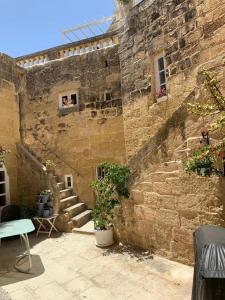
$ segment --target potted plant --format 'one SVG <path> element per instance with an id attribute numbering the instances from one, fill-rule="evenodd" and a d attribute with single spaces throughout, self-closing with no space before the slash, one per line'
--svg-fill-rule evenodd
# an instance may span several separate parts
<path id="1" fill-rule="evenodd" d="M 47 203 L 47 202 L 52 194 L 50 190 L 45 190 L 41 192 L 40 195 L 42 199 L 43 203 Z"/>
<path id="2" fill-rule="evenodd" d="M 100 247 L 104 247 L 109 246 L 113 244 L 113 228 L 112 224 L 113 214 L 113 210 L 116 205 L 120 203 L 122 197 L 129 197 L 128 187 L 128 183 L 129 171 L 128 167 L 115 164 L 104 163 L 100 166 L 104 169 L 104 178 L 100 178 L 92 182 L 91 185 L 95 193 L 96 197 L 96 206 L 92 213 L 92 218 L 94 222 L 95 233 L 96 239 L 96 245 Z"/>
<path id="3" fill-rule="evenodd" d="M 54 215 L 53 214 L 53 202 L 50 197 L 47 203 L 49 208 L 50 216 Z"/>
<path id="4" fill-rule="evenodd" d="M 46 218 L 50 216 L 50 212 L 49 207 L 47 203 L 45 203 L 42 211 L 42 215 L 45 219 Z"/>
<path id="5" fill-rule="evenodd" d="M 38 208 L 37 212 L 38 216 L 42 216 L 42 212 L 44 207 L 44 203 L 42 199 L 42 197 L 40 197 L 38 201 L 37 208 L 38 206 Z"/>
<path id="6" fill-rule="evenodd" d="M 47 172 L 51 173 L 49 172 L 54 173 L 55 171 L 55 169 L 56 165 L 54 161 L 52 160 L 46 160 L 44 163 L 45 166 L 47 171 Z"/>
<path id="7" fill-rule="evenodd" d="M 5 149 L 1 146 L 0 147 L 0 166 L 2 166 L 4 164 L 5 158 L 8 153 L 10 153 L 10 151 Z"/>

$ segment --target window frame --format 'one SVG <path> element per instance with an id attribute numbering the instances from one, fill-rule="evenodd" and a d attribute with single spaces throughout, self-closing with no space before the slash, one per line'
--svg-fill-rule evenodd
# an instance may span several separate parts
<path id="1" fill-rule="evenodd" d="M 67 175 L 65 175 L 65 188 L 68 189 L 70 188 L 73 189 L 73 175 L 71 174 Z M 70 178 L 71 186 L 68 185 L 68 178 Z"/>
<path id="2" fill-rule="evenodd" d="M 104 173 L 103 168 L 101 165 L 97 165 L 99 166 L 96 166 L 96 179 L 99 180 L 104 178 L 105 176 L 105 171 Z M 99 173 L 101 173 L 100 177 L 99 174 Z"/>
<path id="3" fill-rule="evenodd" d="M 155 78 L 155 90 L 156 98 L 160 100 L 163 97 L 167 97 L 168 85 L 166 75 L 166 70 L 165 57 L 163 52 L 161 52 L 161 53 L 155 56 L 154 59 Z M 159 94 L 161 90 L 162 86 L 165 86 L 166 90 L 165 91 L 165 95 L 159 96 L 157 98 L 157 94 Z M 161 83 L 160 74 L 163 73 L 164 73 L 165 77 L 165 82 L 163 83 Z M 159 61 L 162 57 L 163 61 L 163 69 L 160 70 L 159 65 Z"/>
<path id="4" fill-rule="evenodd" d="M 112 99 L 112 91 L 108 90 L 106 92 L 105 90 L 104 97 L 104 101 L 111 101 Z M 107 99 L 107 95 L 110 95 L 110 99 Z"/>
<path id="5" fill-rule="evenodd" d="M 79 92 L 76 90 L 69 90 L 71 91 L 67 91 L 64 93 L 60 93 L 58 97 L 59 105 L 59 109 L 64 109 L 68 108 L 77 107 L 79 106 Z M 72 95 L 76 94 L 76 98 L 77 104 L 63 105 L 63 97 L 68 97 L 66 98 L 71 100 L 69 101 L 73 100 L 71 98 Z"/>

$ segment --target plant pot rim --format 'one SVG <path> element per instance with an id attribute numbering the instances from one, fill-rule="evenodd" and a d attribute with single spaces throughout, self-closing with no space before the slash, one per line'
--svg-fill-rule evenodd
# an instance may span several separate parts
<path id="1" fill-rule="evenodd" d="M 113 230 L 113 227 L 112 227 L 108 229 L 96 229 L 95 227 L 94 231 L 98 232 L 103 231 L 104 232 Z"/>

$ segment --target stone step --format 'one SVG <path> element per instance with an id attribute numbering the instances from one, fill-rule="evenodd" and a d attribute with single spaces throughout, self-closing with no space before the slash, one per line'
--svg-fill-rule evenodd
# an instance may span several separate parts
<path id="1" fill-rule="evenodd" d="M 140 190 L 144 192 L 147 191 L 149 192 L 153 190 L 153 183 L 150 181 L 144 181 L 142 182 L 138 185 L 139 189 Z"/>
<path id="2" fill-rule="evenodd" d="M 60 200 L 60 208 L 61 210 L 65 210 L 65 209 L 70 207 L 74 205 L 78 202 L 78 196 L 72 195 L 74 196 L 67 197 L 63 199 Z"/>
<path id="3" fill-rule="evenodd" d="M 66 189 L 60 190 L 59 194 L 60 193 L 59 197 L 60 195 L 60 199 L 66 198 L 70 196 L 72 196 L 73 192 L 74 191 L 70 188 L 68 189 Z"/>
<path id="4" fill-rule="evenodd" d="M 171 172 L 166 171 L 162 171 L 158 172 L 150 173 L 145 180 L 146 181 L 155 182 L 153 181 L 161 182 L 165 181 L 168 178 L 179 178 L 180 172 L 181 171 L 177 170 L 175 171 L 169 171 Z"/>
<path id="5" fill-rule="evenodd" d="M 79 228 L 85 224 L 86 224 L 89 220 L 90 222 L 91 216 L 92 211 L 90 210 L 85 210 L 85 211 L 72 218 L 71 220 L 73 223 L 75 227 Z"/>
<path id="6" fill-rule="evenodd" d="M 85 225 L 84 225 L 79 228 L 73 228 L 72 232 L 75 233 L 86 234 L 93 235 L 94 233 L 94 222 L 92 221 L 87 222 Z"/>
<path id="7" fill-rule="evenodd" d="M 169 161 L 171 162 L 166 162 L 159 165 L 154 166 L 154 170 L 152 171 L 159 172 L 170 172 L 180 170 L 184 169 L 183 168 L 183 166 L 181 161 Z"/>
<path id="8" fill-rule="evenodd" d="M 57 182 L 57 185 L 60 190 L 66 189 L 65 188 L 65 183 L 63 182 Z"/>
<path id="9" fill-rule="evenodd" d="M 65 212 L 69 213 L 70 217 L 73 217 L 79 214 L 84 211 L 85 211 L 86 207 L 87 206 L 83 203 L 78 203 L 74 205 L 69 207 L 64 210 Z"/>

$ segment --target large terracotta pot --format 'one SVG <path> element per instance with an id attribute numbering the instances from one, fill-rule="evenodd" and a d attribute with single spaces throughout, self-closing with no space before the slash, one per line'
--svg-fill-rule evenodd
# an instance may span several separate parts
<path id="1" fill-rule="evenodd" d="M 96 244 L 99 247 L 105 247 L 110 246 L 114 243 L 113 236 L 113 228 L 106 230 L 95 230 Z"/>

